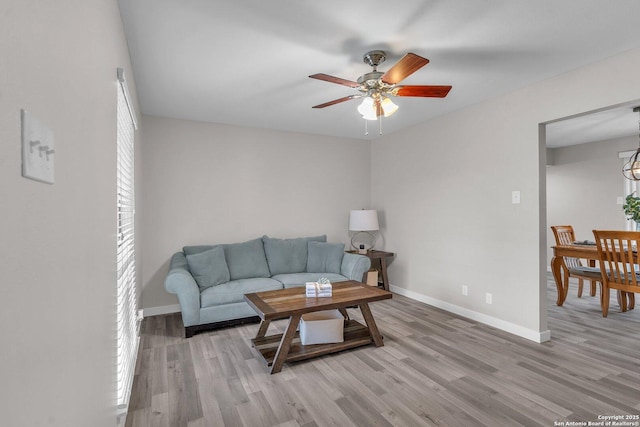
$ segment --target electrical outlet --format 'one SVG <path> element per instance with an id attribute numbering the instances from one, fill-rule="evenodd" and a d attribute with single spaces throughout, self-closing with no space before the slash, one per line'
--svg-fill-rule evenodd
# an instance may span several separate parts
<path id="1" fill-rule="evenodd" d="M 617 199 L 617 205 L 622 205 L 624 204 L 624 200 L 622 196 L 618 196 Z"/>
<path id="2" fill-rule="evenodd" d="M 487 304 L 492 304 L 492 294 L 490 293 L 486 293 L 486 295 L 485 300 Z"/>
<path id="3" fill-rule="evenodd" d="M 467 296 L 468 296 L 468 286 L 466 285 L 462 285 L 462 295 Z"/>

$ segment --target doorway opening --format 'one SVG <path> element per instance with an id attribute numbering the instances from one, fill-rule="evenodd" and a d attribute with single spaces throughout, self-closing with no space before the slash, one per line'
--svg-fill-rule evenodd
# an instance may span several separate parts
<path id="1" fill-rule="evenodd" d="M 625 179 L 621 173 L 625 160 L 618 154 L 638 149 L 638 113 L 632 110 L 640 104 L 637 100 L 553 120 L 539 124 L 540 172 L 540 257 L 541 261 L 540 306 L 541 330 L 547 330 L 547 319 L 548 313 L 547 292 L 557 292 L 554 287 L 548 288 L 548 281 L 552 280 L 550 262 L 553 255 L 551 247 L 556 243 L 550 227 L 554 225 L 570 225 L 574 228 L 576 240 L 594 240 L 592 229 L 626 229 L 626 221 L 622 207 L 625 191 Z M 577 279 L 571 279 L 567 299 L 577 298 Z M 582 298 L 591 298 L 587 282 Z M 596 300 L 599 307 L 599 296 Z"/>

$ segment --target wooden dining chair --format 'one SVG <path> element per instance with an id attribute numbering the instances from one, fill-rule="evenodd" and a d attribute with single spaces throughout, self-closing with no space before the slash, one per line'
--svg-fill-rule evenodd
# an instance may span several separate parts
<path id="1" fill-rule="evenodd" d="M 573 277 L 578 279 L 578 297 L 582 296 L 584 279 L 590 281 L 590 296 L 596 296 L 596 284 L 600 281 L 599 274 L 599 270 L 592 266 L 584 266 L 579 258 L 573 258 L 565 257 L 563 265 L 564 280 L 567 282 L 569 277 Z M 550 226 L 555 236 L 556 245 L 572 245 L 576 240 L 574 230 L 571 225 Z"/>
<path id="2" fill-rule="evenodd" d="M 640 266 L 638 258 L 638 247 L 640 247 L 640 231 L 593 230 L 597 247 L 602 277 L 601 304 L 603 317 L 607 317 L 609 307 L 610 289 L 616 289 L 618 293 L 618 301 L 622 312 L 633 309 L 635 305 L 635 293 L 640 293 Z"/>

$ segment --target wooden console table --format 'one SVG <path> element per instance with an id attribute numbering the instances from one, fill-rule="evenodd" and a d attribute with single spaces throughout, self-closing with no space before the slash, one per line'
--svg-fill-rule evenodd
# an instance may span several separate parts
<path id="1" fill-rule="evenodd" d="M 382 278 L 382 285 L 383 289 L 389 291 L 389 284 L 387 270 L 387 259 L 392 257 L 396 254 L 390 252 L 374 250 L 369 250 L 366 254 L 361 254 L 368 257 L 371 259 L 373 268 L 376 268 L 376 264 L 379 264 Z M 346 251 L 352 253 L 359 254 L 359 251 Z"/>

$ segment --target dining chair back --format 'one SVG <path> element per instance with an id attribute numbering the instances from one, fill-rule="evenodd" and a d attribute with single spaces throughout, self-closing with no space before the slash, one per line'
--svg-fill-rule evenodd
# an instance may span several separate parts
<path id="1" fill-rule="evenodd" d="M 598 274 L 594 274 L 594 268 L 584 267 L 579 258 L 564 257 L 564 263 L 563 270 L 565 277 L 565 283 L 570 276 L 578 279 L 578 297 L 582 297 L 583 285 L 585 279 L 590 281 L 590 295 L 595 297 L 596 291 L 596 284 L 599 280 Z M 576 240 L 574 230 L 571 225 L 557 225 L 551 227 L 555 237 L 556 245 L 572 245 Z"/>
<path id="2" fill-rule="evenodd" d="M 640 266 L 638 256 L 638 247 L 640 247 L 640 231 L 601 230 L 593 230 L 597 246 L 602 278 L 601 304 L 603 317 L 608 316 L 610 289 L 616 289 L 618 293 L 618 300 L 622 313 L 635 307 L 635 293 L 640 293 Z"/>

